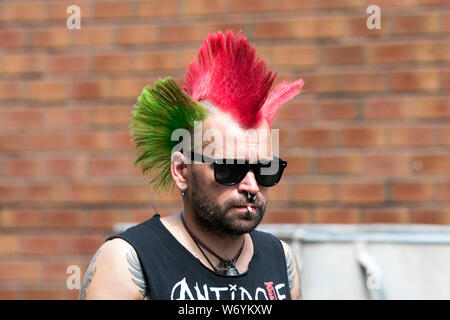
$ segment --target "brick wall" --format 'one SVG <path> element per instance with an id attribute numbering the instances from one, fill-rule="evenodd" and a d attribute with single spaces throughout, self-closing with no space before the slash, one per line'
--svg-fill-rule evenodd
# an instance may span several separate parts
<path id="1" fill-rule="evenodd" d="M 109 234 L 114 223 L 144 220 L 154 214 L 153 203 L 163 216 L 179 209 L 178 194 L 155 195 L 146 185 L 147 180 L 133 164 L 135 155 L 128 131 L 130 111 L 143 86 L 171 74 L 180 84 L 186 68 L 206 33 L 222 29 L 243 30 L 272 68 L 278 71 L 279 80 L 304 78 L 304 93 L 280 110 L 272 126 L 280 129 L 281 154 L 289 163 L 283 182 L 272 190 L 265 222 L 314 223 L 423 223 L 450 224 L 450 3 L 446 0 L 263 0 L 65 1 L 41 1 L 3 0 L 0 7 L 0 299 L 64 299 L 77 297 L 77 290 L 66 290 L 66 267 L 78 264 L 83 274 L 92 255 Z M 377 3 L 381 8 L 381 30 L 366 29 L 366 7 Z M 67 6 L 76 3 L 81 9 L 81 30 L 66 29 Z"/>

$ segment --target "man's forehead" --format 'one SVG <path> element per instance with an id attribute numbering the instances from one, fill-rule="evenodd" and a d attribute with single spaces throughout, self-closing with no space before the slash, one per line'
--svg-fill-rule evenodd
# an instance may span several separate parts
<path id="1" fill-rule="evenodd" d="M 202 142 L 203 150 L 209 152 L 211 156 L 220 157 L 230 157 L 239 158 L 244 157 L 247 159 L 256 158 L 260 159 L 270 157 L 271 153 L 271 136 L 270 127 L 264 119 L 256 128 L 246 129 L 240 126 L 238 122 L 234 120 L 230 114 L 215 110 L 206 117 L 202 124 L 203 137 Z"/>

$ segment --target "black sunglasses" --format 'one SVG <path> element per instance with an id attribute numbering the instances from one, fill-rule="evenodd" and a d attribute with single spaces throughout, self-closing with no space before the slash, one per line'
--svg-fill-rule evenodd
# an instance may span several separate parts
<path id="1" fill-rule="evenodd" d="M 276 185 L 280 180 L 284 170 L 287 166 L 287 162 L 281 159 L 276 157 L 270 160 L 264 160 L 254 163 L 250 163 L 241 159 L 216 159 L 208 157 L 204 155 L 193 152 L 191 152 L 191 161 L 198 161 L 212 165 L 214 169 L 214 176 L 216 181 L 220 184 L 227 186 L 235 185 L 241 182 L 245 177 L 248 171 L 251 169 L 258 184 L 265 187 L 271 187 Z"/>

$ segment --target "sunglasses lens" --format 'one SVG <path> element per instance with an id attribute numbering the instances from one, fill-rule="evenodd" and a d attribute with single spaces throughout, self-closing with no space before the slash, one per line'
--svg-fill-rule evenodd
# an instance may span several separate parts
<path id="1" fill-rule="evenodd" d="M 245 164 L 228 164 L 225 163 L 221 164 L 214 164 L 215 177 L 216 181 L 221 184 L 226 185 L 233 185 L 239 183 L 245 176 L 247 172 L 247 168 Z"/>
<path id="2" fill-rule="evenodd" d="M 259 184 L 265 187 L 271 187 L 277 184 L 280 180 L 284 170 L 285 165 L 278 160 L 274 160 L 264 164 L 259 165 L 257 169 L 254 170 L 256 179 Z"/>

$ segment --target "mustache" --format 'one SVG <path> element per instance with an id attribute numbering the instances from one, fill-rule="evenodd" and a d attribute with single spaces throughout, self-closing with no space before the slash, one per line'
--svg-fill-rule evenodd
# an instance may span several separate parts
<path id="1" fill-rule="evenodd" d="M 262 207 L 265 205 L 265 201 L 263 199 L 259 198 L 257 198 L 254 202 L 250 202 L 245 198 L 244 198 L 240 200 L 229 199 L 225 204 L 226 207 L 229 208 L 236 206 L 247 206 L 248 203 L 250 203 L 256 207 Z"/>

